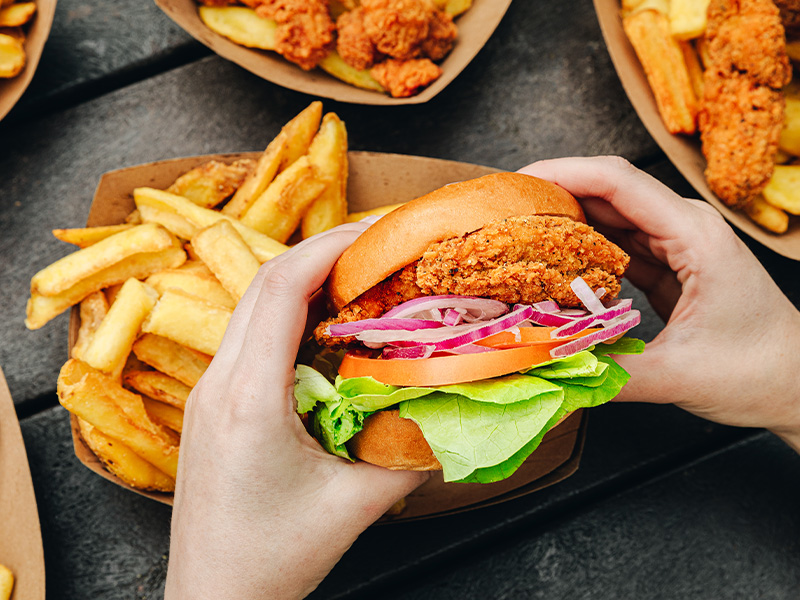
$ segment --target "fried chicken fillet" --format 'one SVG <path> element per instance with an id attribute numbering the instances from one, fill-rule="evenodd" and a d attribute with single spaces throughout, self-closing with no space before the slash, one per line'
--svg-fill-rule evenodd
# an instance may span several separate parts
<path id="1" fill-rule="evenodd" d="M 629 261 L 629 256 L 588 225 L 563 217 L 543 216 L 512 217 L 491 223 L 472 233 L 431 244 L 417 261 L 398 271 L 345 306 L 337 316 L 319 324 L 315 331 L 315 337 L 320 344 L 338 348 L 352 340 L 345 338 L 331 338 L 324 333 L 329 325 L 378 317 L 402 302 L 426 295 L 452 294 L 485 297 L 509 303 L 532 303 L 553 299 L 563 307 L 583 307 L 570 287 L 572 280 L 578 276 L 584 279 L 592 289 L 605 288 L 602 300 L 614 299 L 620 291 L 620 281 Z"/>
<path id="2" fill-rule="evenodd" d="M 442 69 L 428 58 L 403 60 L 387 59 L 373 67 L 369 73 L 394 97 L 408 97 L 414 95 L 440 77 L 442 73 Z"/>
<path id="3" fill-rule="evenodd" d="M 740 208 L 746 206 L 760 193 L 771 177 L 783 120 L 784 100 L 780 90 L 791 79 L 791 69 L 785 49 L 785 37 L 778 10 L 771 0 L 712 0 L 708 10 L 708 24 L 706 32 L 709 60 L 704 73 L 704 94 L 698 119 L 704 155 L 707 161 L 706 178 L 712 191 L 729 206 Z"/>
<path id="4" fill-rule="evenodd" d="M 273 19 L 279 24 L 276 33 L 276 51 L 289 61 L 293 62 L 305 70 L 313 69 L 333 48 L 335 25 L 330 16 L 328 0 L 245 0 L 245 4 L 253 7 L 260 16 Z"/>
<path id="5" fill-rule="evenodd" d="M 420 55 L 422 42 L 429 36 L 430 22 L 434 15 L 434 6 L 427 0 L 362 0 L 361 5 L 364 11 L 364 26 L 367 34 L 380 52 L 398 59 L 409 59 Z"/>

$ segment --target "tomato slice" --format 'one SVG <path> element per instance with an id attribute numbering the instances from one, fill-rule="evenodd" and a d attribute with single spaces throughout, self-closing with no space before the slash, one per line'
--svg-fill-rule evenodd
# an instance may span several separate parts
<path id="1" fill-rule="evenodd" d="M 345 378 L 370 376 L 382 383 L 398 386 L 437 386 L 481 380 L 522 371 L 551 360 L 550 350 L 571 339 L 590 333 L 595 329 L 587 330 L 569 338 L 554 340 L 549 337 L 553 328 L 540 327 L 530 328 L 519 328 L 523 338 L 517 341 L 513 333 L 503 332 L 482 340 L 481 345 L 498 349 L 492 351 L 470 354 L 434 356 L 426 359 L 393 359 L 371 358 L 363 353 L 352 351 L 346 353 L 339 369 L 339 374 Z"/>

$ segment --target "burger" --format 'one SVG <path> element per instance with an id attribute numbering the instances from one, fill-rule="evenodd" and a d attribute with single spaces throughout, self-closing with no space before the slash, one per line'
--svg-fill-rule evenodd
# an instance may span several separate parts
<path id="1" fill-rule="evenodd" d="M 352 460 L 359 459 L 394 470 L 443 470 L 444 481 L 488 483 L 509 477 L 537 447 L 545 434 L 575 410 L 602 404 L 615 396 L 630 377 L 611 356 L 642 352 L 644 342 L 621 336 L 641 320 L 631 301 L 617 298 L 629 256 L 586 223 L 582 208 L 572 195 L 553 183 L 517 173 L 500 173 L 446 186 L 401 206 L 372 225 L 339 257 L 323 287 L 332 317 L 315 327 L 315 356 L 297 367 L 295 397 L 310 431 L 329 452 Z"/>

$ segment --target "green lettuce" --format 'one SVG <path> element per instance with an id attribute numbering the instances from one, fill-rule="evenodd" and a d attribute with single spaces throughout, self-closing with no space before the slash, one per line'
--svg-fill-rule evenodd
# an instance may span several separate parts
<path id="1" fill-rule="evenodd" d="M 597 406 L 615 397 L 629 378 L 628 373 L 609 355 L 641 353 L 645 344 L 639 340 L 623 338 L 615 343 L 584 351 L 566 358 L 555 359 L 522 373 L 462 384 L 433 387 L 400 387 L 383 384 L 370 377 L 348 378 L 337 377 L 333 382 L 310 367 L 298 364 L 295 387 L 299 413 L 309 413 L 312 432 L 329 452 L 352 460 L 346 449 L 346 442 L 362 428 L 366 417 L 379 410 L 397 406 L 401 417 L 416 422 L 442 466 L 445 481 L 488 483 L 501 480 L 511 475 L 537 447 L 548 430 L 567 414 L 581 408 Z"/>

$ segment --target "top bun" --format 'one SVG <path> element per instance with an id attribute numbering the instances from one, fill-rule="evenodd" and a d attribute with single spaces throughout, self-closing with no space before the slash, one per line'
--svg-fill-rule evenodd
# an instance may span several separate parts
<path id="1" fill-rule="evenodd" d="M 570 193 L 553 183 L 530 176 L 517 173 L 497 173 L 466 181 L 449 184 L 426 195 L 411 201 L 383 217 L 363 233 L 342 255 L 335 264 L 325 285 L 331 304 L 337 311 L 396 271 L 418 259 L 431 244 L 476 231 L 491 222 L 511 217 L 536 215 L 568 217 L 576 221 L 586 222 L 582 208 Z"/>

